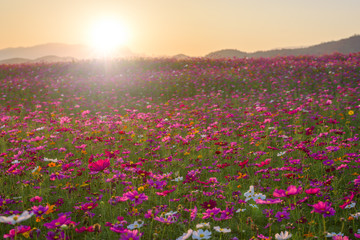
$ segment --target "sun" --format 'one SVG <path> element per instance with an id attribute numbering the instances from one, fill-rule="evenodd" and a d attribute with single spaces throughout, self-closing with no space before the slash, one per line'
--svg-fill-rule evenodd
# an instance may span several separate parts
<path id="1" fill-rule="evenodd" d="M 103 18 L 97 21 L 96 21 L 91 29 L 90 44 L 94 49 L 96 55 L 103 56 L 111 56 L 118 48 L 123 47 L 127 40 L 128 35 L 124 27 L 118 20 L 111 18 Z"/>

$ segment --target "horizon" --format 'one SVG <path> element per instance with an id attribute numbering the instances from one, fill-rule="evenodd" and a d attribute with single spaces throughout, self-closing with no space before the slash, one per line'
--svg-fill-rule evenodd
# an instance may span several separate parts
<path id="1" fill-rule="evenodd" d="M 229 0 L 220 2 L 215 0 L 185 0 L 181 2 L 170 2 L 163 0 L 155 0 L 150 3 L 137 0 L 127 2 L 111 0 L 97 1 L 79 0 L 75 2 L 67 0 L 54 4 L 44 0 L 33 2 L 22 0 L 14 0 L 0 9 L 0 26 L 6 33 L 0 40 L 0 49 L 36 46 L 51 43 L 59 43 L 73 45 L 89 45 L 102 54 L 108 54 L 116 47 L 126 47 L 136 54 L 151 56 L 171 56 L 179 54 L 190 56 L 203 56 L 214 51 L 225 49 L 234 49 L 248 53 L 288 48 L 300 48 L 343 39 L 356 35 L 360 33 L 360 27 L 357 23 L 357 11 L 360 7 L 360 1 L 352 0 L 345 0 L 341 2 L 333 0 L 320 0 L 316 2 L 308 0 L 294 3 L 284 0 L 278 0 L 270 2 L 263 0 L 255 2 L 243 0 Z"/>

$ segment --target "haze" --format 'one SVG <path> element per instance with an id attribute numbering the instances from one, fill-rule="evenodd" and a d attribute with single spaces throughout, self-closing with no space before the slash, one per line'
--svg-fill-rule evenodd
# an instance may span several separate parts
<path id="1" fill-rule="evenodd" d="M 149 55 L 172 55 L 181 53 L 193 56 L 201 56 L 215 50 L 226 49 L 236 49 L 249 52 L 279 48 L 308 46 L 319 43 L 348 37 L 360 33 L 359 16 L 360 0 L 298 0 L 188 0 L 175 1 L 171 0 L 75 0 L 50 1 L 46 0 L 2 0 L 0 11 L 0 27 L 2 31 L 0 39 L 0 49 L 11 47 L 24 47 L 53 42 L 73 44 L 88 44 L 91 40 L 91 28 L 100 19 L 106 17 L 117 19 L 123 27 L 127 35 L 123 43 L 134 52 Z"/>

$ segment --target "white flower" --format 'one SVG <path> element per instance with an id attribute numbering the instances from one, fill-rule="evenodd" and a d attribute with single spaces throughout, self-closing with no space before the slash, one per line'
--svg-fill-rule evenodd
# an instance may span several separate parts
<path id="1" fill-rule="evenodd" d="M 258 206 L 254 204 L 249 204 L 250 206 L 254 208 L 258 208 Z"/>
<path id="2" fill-rule="evenodd" d="M 197 231 L 193 231 L 192 236 L 193 239 L 209 239 L 211 236 L 211 232 L 207 230 L 205 230 L 205 231 L 201 229 Z"/>
<path id="3" fill-rule="evenodd" d="M 357 234 L 360 234 L 360 229 L 358 229 Z"/>
<path id="4" fill-rule="evenodd" d="M 277 155 L 278 157 L 283 155 L 287 152 L 285 151 L 283 152 L 279 152 Z"/>
<path id="5" fill-rule="evenodd" d="M 135 221 L 134 223 L 127 226 L 128 229 L 133 230 L 133 229 L 142 227 L 144 223 L 143 221 L 139 220 L 140 221 Z"/>
<path id="6" fill-rule="evenodd" d="M 346 206 L 345 209 L 354 208 L 356 204 L 357 203 L 353 202 L 352 203 Z"/>
<path id="7" fill-rule="evenodd" d="M 49 159 L 45 157 L 44 156 L 44 161 L 48 161 L 55 162 L 55 163 L 59 161 L 56 159 Z"/>
<path id="8" fill-rule="evenodd" d="M 350 215 L 354 218 L 357 219 L 360 217 L 360 212 L 357 213 L 353 214 Z"/>
<path id="9" fill-rule="evenodd" d="M 190 229 L 188 231 L 178 238 L 175 240 L 183 240 L 187 239 L 192 235 L 193 231 L 194 230 Z"/>
<path id="10" fill-rule="evenodd" d="M 276 233 L 278 234 L 275 234 L 275 239 L 280 240 L 284 240 L 288 239 L 292 237 L 292 234 L 290 234 L 286 231 L 284 232 L 280 231 L 282 232 L 280 234 Z"/>
<path id="11" fill-rule="evenodd" d="M 30 218 L 35 213 L 29 213 L 28 211 L 24 211 L 21 215 L 15 215 L 15 214 L 8 217 L 2 216 L 0 216 L 0 222 L 3 223 L 9 223 L 14 225 L 15 224 L 26 220 Z"/>
<path id="12" fill-rule="evenodd" d="M 214 229 L 218 232 L 226 233 L 231 232 L 231 229 L 227 228 L 220 228 L 219 226 L 215 226 Z"/>
<path id="13" fill-rule="evenodd" d="M 246 197 L 245 201 L 247 202 L 252 199 L 255 201 L 256 199 L 260 199 L 265 200 L 266 198 L 266 196 L 264 194 L 260 193 L 255 193 L 254 190 L 254 186 L 251 185 L 249 190 L 248 191 L 244 193 L 245 198 Z"/>
<path id="14" fill-rule="evenodd" d="M 15 164 L 20 163 L 20 161 L 16 160 L 15 160 L 10 163 Z"/>
<path id="15" fill-rule="evenodd" d="M 246 211 L 246 209 L 239 209 L 235 212 L 237 213 Z"/>
<path id="16" fill-rule="evenodd" d="M 201 228 L 205 227 L 210 228 L 210 223 L 209 222 L 207 223 L 201 223 L 196 225 L 196 228 Z"/>
<path id="17" fill-rule="evenodd" d="M 178 182 L 183 180 L 183 177 L 178 177 L 172 180 L 170 181 L 174 181 Z"/>
<path id="18" fill-rule="evenodd" d="M 244 195 L 246 198 L 245 200 L 246 202 L 253 198 L 253 197 L 255 194 L 254 190 L 254 186 L 251 185 L 248 191 L 244 193 Z"/>
<path id="19" fill-rule="evenodd" d="M 340 232 L 338 233 L 333 232 L 329 233 L 329 231 L 326 236 L 327 237 L 342 236 L 344 236 L 344 234 Z"/>
<path id="20" fill-rule="evenodd" d="M 33 173 L 37 171 L 40 167 L 41 166 L 38 166 L 31 171 Z"/>
<path id="21" fill-rule="evenodd" d="M 266 195 L 265 195 L 261 193 L 256 193 L 258 194 L 255 194 L 253 198 L 255 202 L 256 199 L 260 199 L 265 200 L 266 199 Z"/>

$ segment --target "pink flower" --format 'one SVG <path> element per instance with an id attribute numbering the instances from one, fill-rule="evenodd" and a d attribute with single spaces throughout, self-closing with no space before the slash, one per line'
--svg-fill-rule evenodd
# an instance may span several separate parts
<path id="1" fill-rule="evenodd" d="M 140 194 L 136 191 L 131 191 L 129 192 L 128 192 L 124 194 L 123 193 L 123 197 L 127 199 L 128 200 L 134 201 L 135 205 L 141 204 L 144 201 L 148 200 L 148 196 L 147 196 L 143 193 Z"/>
<path id="2" fill-rule="evenodd" d="M 349 237 L 345 236 L 337 235 L 338 236 L 333 236 L 333 238 L 331 239 L 336 240 L 349 240 Z"/>
<path id="3" fill-rule="evenodd" d="M 286 191 L 281 189 L 275 189 L 273 193 L 273 196 L 278 198 L 281 197 L 285 197 L 286 196 L 285 192 L 286 194 Z"/>
<path id="4" fill-rule="evenodd" d="M 302 188 L 301 186 L 297 187 L 293 185 L 290 185 L 287 189 L 286 191 L 281 189 L 275 189 L 273 193 L 273 196 L 276 197 L 283 197 L 299 194 L 302 192 Z"/>
<path id="5" fill-rule="evenodd" d="M 268 199 L 264 200 L 260 199 L 257 199 L 255 200 L 256 204 L 275 204 L 280 203 L 284 200 L 278 199 Z"/>
<path id="6" fill-rule="evenodd" d="M 331 204 L 327 203 L 329 202 L 324 202 L 320 201 L 316 204 L 312 205 L 313 209 L 311 213 L 315 212 L 323 214 L 324 217 L 332 216 L 335 214 L 335 210 L 332 208 L 331 209 Z"/>
<path id="7" fill-rule="evenodd" d="M 203 213 L 203 215 L 202 219 L 213 218 L 215 218 L 215 214 L 216 215 L 221 212 L 221 209 L 219 208 L 215 208 L 217 207 L 211 209 L 207 209 L 205 213 Z"/>
<path id="8" fill-rule="evenodd" d="M 71 221 L 71 218 L 67 218 L 67 216 L 65 215 L 63 215 L 57 219 L 54 220 L 48 223 L 46 223 L 43 225 L 49 229 L 52 229 L 59 228 L 63 225 L 68 225 L 75 222 Z"/>
<path id="9" fill-rule="evenodd" d="M 287 196 L 299 194 L 302 192 L 302 187 L 300 186 L 297 188 L 296 186 L 290 185 L 287 189 L 287 191 L 285 193 Z"/>
<path id="10" fill-rule="evenodd" d="M 110 166 L 110 160 L 108 159 L 101 159 L 95 162 L 89 162 L 88 167 L 90 171 L 92 171 L 99 172 L 104 170 Z"/>
<path id="11" fill-rule="evenodd" d="M 349 205 L 354 197 L 354 193 L 350 193 L 352 194 L 349 196 L 344 198 L 345 202 L 341 205 L 339 207 L 343 209 L 348 205 Z"/>
<path id="12" fill-rule="evenodd" d="M 175 191 L 176 190 L 176 186 L 175 188 L 170 189 L 172 190 L 168 190 L 161 192 L 156 192 L 157 195 L 162 196 L 166 196 L 170 193 Z"/>
<path id="13" fill-rule="evenodd" d="M 308 189 L 307 190 L 306 188 L 305 193 L 311 195 L 317 194 L 320 190 L 320 188 L 310 188 Z"/>
<path id="14" fill-rule="evenodd" d="M 3 237 L 5 238 L 9 238 L 14 239 L 16 236 L 17 235 L 25 233 L 31 231 L 32 228 L 29 226 L 19 226 L 15 227 L 16 228 L 10 230 L 8 234 L 4 234 Z"/>
<path id="15" fill-rule="evenodd" d="M 125 232 L 121 234 L 120 239 L 125 240 L 139 240 L 140 238 L 143 234 L 144 233 L 141 233 L 137 230 L 127 230 L 127 229 L 123 231 Z"/>
<path id="16" fill-rule="evenodd" d="M 36 202 L 34 201 L 41 202 L 42 201 L 42 197 L 36 196 L 32 198 L 31 197 L 30 202 Z"/>

